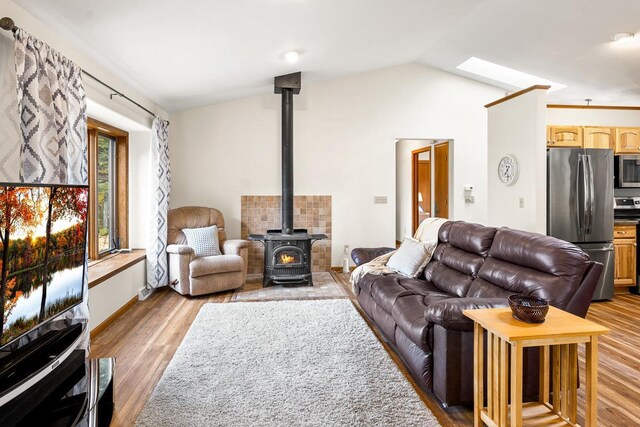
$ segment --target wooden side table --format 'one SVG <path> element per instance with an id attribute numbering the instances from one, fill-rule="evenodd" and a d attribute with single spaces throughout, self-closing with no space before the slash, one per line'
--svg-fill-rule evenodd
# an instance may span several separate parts
<path id="1" fill-rule="evenodd" d="M 546 426 L 577 425 L 577 343 L 586 343 L 586 392 L 585 427 L 597 426 L 597 336 L 610 332 L 607 328 L 550 306 L 545 322 L 541 324 L 530 324 L 513 319 L 510 308 L 465 310 L 464 314 L 474 321 L 474 426 L 479 427 L 484 423 L 490 426 L 522 426 L 524 421 L 527 425 Z M 523 351 L 524 347 L 540 347 L 540 401 L 522 404 L 523 373 Z M 487 334 L 487 406 L 484 407 L 484 380 L 483 363 L 485 330 Z M 553 374 L 553 390 L 550 390 L 549 377 L 550 368 Z M 553 354 L 553 366 L 550 366 L 550 354 Z"/>

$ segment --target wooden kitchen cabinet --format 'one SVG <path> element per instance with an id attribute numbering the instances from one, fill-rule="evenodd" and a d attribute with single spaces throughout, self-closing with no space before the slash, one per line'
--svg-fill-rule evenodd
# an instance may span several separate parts
<path id="1" fill-rule="evenodd" d="M 615 133 L 614 129 L 606 127 L 583 127 L 583 144 L 584 148 L 594 148 L 615 149 Z"/>
<path id="2" fill-rule="evenodd" d="M 640 128 L 615 128 L 615 154 L 640 154 Z"/>
<path id="3" fill-rule="evenodd" d="M 579 126 L 559 126 L 553 125 L 547 127 L 547 147 L 583 147 L 583 129 Z"/>
<path id="4" fill-rule="evenodd" d="M 637 251 L 636 240 L 636 225 L 616 225 L 614 228 L 614 257 L 615 261 L 614 276 L 614 285 L 616 293 L 623 292 L 628 292 L 628 287 L 636 285 L 636 255 Z"/>

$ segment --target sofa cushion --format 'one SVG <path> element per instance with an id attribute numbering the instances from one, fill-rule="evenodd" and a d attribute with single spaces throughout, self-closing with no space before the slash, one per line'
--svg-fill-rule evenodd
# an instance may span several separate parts
<path id="1" fill-rule="evenodd" d="M 190 277 L 198 277 L 211 274 L 224 273 L 231 272 L 242 271 L 244 263 L 242 257 L 237 255 L 217 255 L 215 256 L 202 257 L 193 259 L 189 264 Z"/>
<path id="2" fill-rule="evenodd" d="M 531 295 L 546 299 L 551 305 L 564 309 L 579 286 L 589 264 L 589 256 L 575 245 L 555 238 L 544 235 L 503 228 L 497 231 L 490 251 L 478 274 L 479 279 L 469 288 L 468 297 L 492 297 L 515 293 Z"/>
<path id="3" fill-rule="evenodd" d="M 392 308 L 391 315 L 398 327 L 419 347 L 425 351 L 429 351 L 431 348 L 427 340 L 428 324 L 424 316 L 425 307 L 423 295 L 409 295 L 398 299 Z"/>
<path id="4" fill-rule="evenodd" d="M 372 286 L 370 294 L 374 301 L 390 313 L 395 302 L 399 297 L 414 294 L 413 292 L 408 290 L 400 284 L 401 279 L 404 277 L 398 274 L 394 274 L 392 275 L 386 275 L 383 280 L 379 280 Z"/>
<path id="5" fill-rule="evenodd" d="M 495 228 L 461 222 L 450 222 L 441 227 L 439 237 L 440 243 L 434 252 L 433 259 L 425 268 L 424 278 L 432 283 L 442 292 L 461 297 L 465 296 L 473 281 L 478 273 L 491 246 L 492 239 L 496 232 Z"/>

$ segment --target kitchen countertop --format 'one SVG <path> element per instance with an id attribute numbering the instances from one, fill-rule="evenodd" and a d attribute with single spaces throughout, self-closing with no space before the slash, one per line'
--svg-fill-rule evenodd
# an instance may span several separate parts
<path id="1" fill-rule="evenodd" d="M 636 225 L 640 223 L 640 221 L 639 220 L 623 219 L 614 219 L 614 225 Z"/>

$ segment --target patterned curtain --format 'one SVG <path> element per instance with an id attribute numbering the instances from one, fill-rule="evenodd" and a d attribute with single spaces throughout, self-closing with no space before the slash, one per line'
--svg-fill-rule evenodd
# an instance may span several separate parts
<path id="1" fill-rule="evenodd" d="M 168 140 L 168 122 L 157 117 L 153 120 L 151 140 L 151 164 L 152 178 L 151 187 L 155 193 L 155 199 L 152 203 L 151 214 L 152 229 L 150 235 L 150 244 L 146 251 L 147 261 L 147 286 L 154 289 L 168 284 L 168 262 L 166 250 L 167 242 L 167 215 L 169 204 L 171 179 Z"/>
<path id="2" fill-rule="evenodd" d="M 15 158 L 20 166 L 17 175 L 7 181 L 31 183 L 64 184 L 87 184 L 88 160 L 87 156 L 86 99 L 81 73 L 81 68 L 42 42 L 32 37 L 20 28 L 14 34 L 15 40 L 14 49 L 15 71 L 14 78 L 17 74 L 17 107 L 15 113 L 18 118 L 21 136 L 15 143 Z M 88 323 L 89 316 L 88 301 L 88 278 L 87 263 L 85 258 L 83 302 L 63 315 L 67 318 Z M 88 351 L 89 343 L 89 328 L 86 327 L 81 347 Z"/>
<path id="3" fill-rule="evenodd" d="M 20 29 L 15 32 L 15 63 L 18 81 L 18 104 L 22 137 L 22 144 L 20 148 L 20 182 L 79 184 L 87 184 L 86 101 L 80 66 L 79 67 L 41 41 L 36 39 Z"/>

